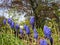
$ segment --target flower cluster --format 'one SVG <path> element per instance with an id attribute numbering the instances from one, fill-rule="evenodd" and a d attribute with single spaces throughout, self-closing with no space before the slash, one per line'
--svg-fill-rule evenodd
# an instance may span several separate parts
<path id="1" fill-rule="evenodd" d="M 12 21 L 12 19 L 10 18 L 8 19 L 8 23 L 13 30 L 13 28 L 17 30 L 19 30 L 20 34 L 23 35 L 24 32 L 23 32 L 23 30 L 20 28 L 19 24 L 15 24 L 14 21 Z M 35 19 L 34 16 L 33 16 L 30 18 L 30 23 L 32 25 L 32 28 L 34 32 L 34 38 L 37 40 L 38 39 L 38 33 L 35 27 L 34 27 L 35 26 L 34 24 L 35 24 Z M 43 31 L 44 31 L 45 38 L 46 37 L 49 38 L 52 45 L 53 40 L 51 36 L 51 31 L 49 27 L 45 25 L 44 27 L 44 30 Z M 24 26 L 24 29 L 27 35 L 29 35 L 30 34 L 30 29 L 29 26 L 25 24 Z M 45 39 L 42 39 L 40 40 L 40 45 L 48 45 L 47 42 Z M 6 24 L 6 19 L 3 20 L 3 24 Z M 19 29 L 20 29 L 20 30 Z"/>
<path id="2" fill-rule="evenodd" d="M 50 38 L 51 36 L 51 31 L 49 27 L 45 25 L 44 28 L 44 33 L 45 37 Z"/>
<path id="3" fill-rule="evenodd" d="M 33 24 L 35 23 L 35 20 L 33 15 L 30 19 L 30 23 Z"/>
<path id="4" fill-rule="evenodd" d="M 49 27 L 45 25 L 44 28 L 44 33 L 45 37 L 50 39 L 50 41 L 51 45 L 53 44 L 53 38 L 51 36 L 51 31 Z"/>
<path id="5" fill-rule="evenodd" d="M 15 26 L 16 30 L 19 30 L 20 27 L 17 23 Z"/>
<path id="6" fill-rule="evenodd" d="M 44 39 L 40 39 L 40 45 L 48 45 L 47 41 Z"/>
<path id="7" fill-rule="evenodd" d="M 4 19 L 3 22 L 3 24 L 6 24 L 6 19 Z"/>
<path id="8" fill-rule="evenodd" d="M 15 25 L 13 21 L 10 26 L 12 27 L 10 28 L 14 28 L 14 24 Z"/>
<path id="9" fill-rule="evenodd" d="M 26 34 L 30 35 L 28 34 L 30 34 L 30 29 L 27 25 L 26 28 Z"/>
<path id="10" fill-rule="evenodd" d="M 21 28 L 20 30 L 20 34 L 23 34 L 23 30 Z"/>
<path id="11" fill-rule="evenodd" d="M 10 24 L 11 26 L 12 20 L 10 17 L 8 20 L 8 24 Z"/>
<path id="12" fill-rule="evenodd" d="M 25 23 L 24 28 L 26 30 L 27 25 Z"/>
<path id="13" fill-rule="evenodd" d="M 32 25 L 32 29 L 34 29 L 35 19 L 33 15 L 30 19 L 30 24 Z"/>
<path id="14" fill-rule="evenodd" d="M 34 28 L 34 38 L 37 39 L 38 38 L 38 34 L 36 30 L 36 28 Z"/>

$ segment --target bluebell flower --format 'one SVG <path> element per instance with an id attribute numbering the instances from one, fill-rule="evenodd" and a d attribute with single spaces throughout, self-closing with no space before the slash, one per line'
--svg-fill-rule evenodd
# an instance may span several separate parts
<path id="1" fill-rule="evenodd" d="M 40 39 L 40 45 L 48 45 L 47 41 L 44 39 Z"/>
<path id="2" fill-rule="evenodd" d="M 8 24 L 10 24 L 11 26 L 12 20 L 10 17 L 8 20 Z"/>
<path id="3" fill-rule="evenodd" d="M 6 19 L 4 19 L 3 22 L 3 24 L 6 24 Z"/>
<path id="4" fill-rule="evenodd" d="M 10 26 L 12 27 L 10 28 L 14 28 L 15 23 L 13 21 Z"/>
<path id="5" fill-rule="evenodd" d="M 50 38 L 51 36 L 51 31 L 49 27 L 48 26 L 44 26 L 44 33 L 45 37 Z"/>
<path id="6" fill-rule="evenodd" d="M 25 23 L 24 28 L 26 30 L 27 25 Z"/>
<path id="7" fill-rule="evenodd" d="M 38 33 L 36 32 L 34 32 L 34 38 L 37 39 L 38 37 Z"/>
<path id="8" fill-rule="evenodd" d="M 18 24 L 15 25 L 16 30 L 18 30 L 20 28 Z"/>
<path id="9" fill-rule="evenodd" d="M 23 34 L 23 30 L 21 28 L 20 30 L 20 34 Z"/>
<path id="10" fill-rule="evenodd" d="M 27 25 L 26 28 L 26 34 L 30 35 L 28 34 L 30 34 L 30 29 Z"/>
<path id="11" fill-rule="evenodd" d="M 30 23 L 33 24 L 35 23 L 35 19 L 33 15 L 30 19 Z"/>
<path id="12" fill-rule="evenodd" d="M 34 38 L 37 39 L 38 38 L 38 34 L 36 30 L 36 28 L 34 28 Z"/>
<path id="13" fill-rule="evenodd" d="M 32 29 L 34 29 L 34 27 L 35 19 L 33 15 L 30 19 L 30 24 L 32 25 Z"/>
<path id="14" fill-rule="evenodd" d="M 37 32 L 36 28 L 34 28 L 34 32 Z"/>

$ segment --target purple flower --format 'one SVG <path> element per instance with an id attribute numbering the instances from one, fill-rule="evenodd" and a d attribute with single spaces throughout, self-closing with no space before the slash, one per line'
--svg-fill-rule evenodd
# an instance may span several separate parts
<path id="1" fill-rule="evenodd" d="M 10 17 L 8 20 L 8 24 L 10 24 L 11 26 L 12 20 Z"/>
<path id="2" fill-rule="evenodd" d="M 32 25 L 32 29 L 34 29 L 34 27 L 35 19 L 33 15 L 30 19 L 30 24 Z"/>
<path id="3" fill-rule="evenodd" d="M 6 19 L 4 19 L 3 22 L 3 24 L 6 24 Z"/>
<path id="4" fill-rule="evenodd" d="M 34 38 L 37 39 L 38 38 L 38 34 L 36 30 L 36 28 L 34 28 Z"/>
<path id="5" fill-rule="evenodd" d="M 12 27 L 10 28 L 14 28 L 14 24 L 16 23 L 12 22 L 10 26 Z"/>
<path id="6" fill-rule="evenodd" d="M 20 28 L 18 24 L 15 25 L 16 30 L 18 30 Z"/>
<path id="7" fill-rule="evenodd" d="M 35 27 L 34 29 L 34 33 L 36 33 L 37 32 Z"/>
<path id="8" fill-rule="evenodd" d="M 35 19 L 33 15 L 30 19 L 30 23 L 33 24 L 35 23 Z"/>
<path id="9" fill-rule="evenodd" d="M 34 38 L 37 39 L 38 37 L 38 33 L 36 32 L 34 32 Z"/>
<path id="10" fill-rule="evenodd" d="M 44 26 L 44 31 L 45 37 L 50 38 L 51 36 L 51 31 L 49 27 L 48 26 Z"/>
<path id="11" fill-rule="evenodd" d="M 24 28 L 26 30 L 27 25 L 25 23 Z"/>
<path id="12" fill-rule="evenodd" d="M 48 45 L 47 41 L 44 39 L 40 39 L 40 45 Z"/>
<path id="13" fill-rule="evenodd" d="M 30 29 L 27 25 L 26 28 L 26 34 L 30 35 L 28 34 L 30 34 Z"/>
<path id="14" fill-rule="evenodd" d="M 21 28 L 20 30 L 20 34 L 23 34 L 23 30 Z"/>

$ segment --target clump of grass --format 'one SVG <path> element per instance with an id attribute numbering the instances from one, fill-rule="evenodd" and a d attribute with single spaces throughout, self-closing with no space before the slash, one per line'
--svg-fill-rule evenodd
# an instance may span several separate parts
<path id="1" fill-rule="evenodd" d="M 14 35 L 3 33 L 4 34 L 0 34 L 0 44 L 3 45 L 1 44 L 6 45 L 23 45 L 22 39 L 21 41 L 20 39 L 15 37 Z"/>

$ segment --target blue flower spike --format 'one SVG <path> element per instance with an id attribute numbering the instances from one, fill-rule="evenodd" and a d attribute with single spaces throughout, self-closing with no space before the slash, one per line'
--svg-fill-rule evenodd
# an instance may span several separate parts
<path id="1" fill-rule="evenodd" d="M 11 26 L 12 20 L 10 17 L 8 20 L 8 24 L 10 24 Z"/>
<path id="2" fill-rule="evenodd" d="M 47 41 L 44 39 L 40 39 L 40 45 L 48 45 Z"/>
<path id="3" fill-rule="evenodd" d="M 18 29 L 20 28 L 18 24 L 15 25 L 16 30 L 20 30 Z"/>
<path id="4" fill-rule="evenodd" d="M 13 21 L 10 26 L 12 27 L 10 28 L 14 28 L 15 23 Z"/>
<path id="5" fill-rule="evenodd" d="M 34 38 L 37 39 L 38 37 L 38 33 L 36 33 L 38 32 L 34 33 Z"/>
<path id="6" fill-rule="evenodd" d="M 32 29 L 34 29 L 35 19 L 35 17 L 33 15 L 30 19 L 30 24 L 32 25 Z"/>
<path id="7" fill-rule="evenodd" d="M 26 26 L 26 34 L 30 35 L 28 34 L 30 34 L 30 30 L 29 26 Z"/>
<path id="8" fill-rule="evenodd" d="M 35 27 L 34 29 L 34 33 L 38 32 L 37 31 Z"/>
<path id="9" fill-rule="evenodd" d="M 26 30 L 27 25 L 25 23 L 24 28 Z"/>
<path id="10" fill-rule="evenodd" d="M 45 25 L 44 28 L 44 33 L 45 37 L 49 39 L 51 44 L 52 45 L 53 45 L 53 38 L 51 36 L 51 31 L 49 27 Z"/>
<path id="11" fill-rule="evenodd" d="M 6 19 L 4 19 L 3 22 L 3 24 L 6 24 Z"/>
<path id="12" fill-rule="evenodd" d="M 38 38 L 38 34 L 36 30 L 36 28 L 34 28 L 34 38 L 37 39 Z"/>
<path id="13" fill-rule="evenodd" d="M 49 27 L 48 26 L 44 26 L 44 33 L 45 37 L 50 38 L 51 36 L 51 31 Z"/>
<path id="14" fill-rule="evenodd" d="M 30 24 L 34 24 L 35 23 L 35 19 L 33 15 L 30 19 Z"/>
<path id="15" fill-rule="evenodd" d="M 21 28 L 20 30 L 20 34 L 23 34 L 23 30 Z"/>

